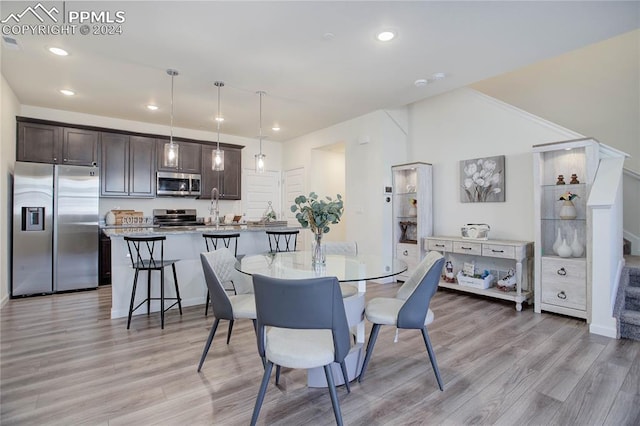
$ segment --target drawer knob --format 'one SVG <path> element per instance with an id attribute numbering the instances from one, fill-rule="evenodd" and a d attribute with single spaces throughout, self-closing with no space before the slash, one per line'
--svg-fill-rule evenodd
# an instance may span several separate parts
<path id="1" fill-rule="evenodd" d="M 440 247 L 444 248 L 445 247 L 444 244 L 435 244 L 436 247 Z"/>
<path id="2" fill-rule="evenodd" d="M 470 247 L 466 247 L 462 246 L 461 248 L 464 250 L 472 250 L 472 248 Z"/>
<path id="3" fill-rule="evenodd" d="M 557 296 L 559 299 L 563 299 L 563 300 L 567 298 L 566 293 L 563 291 L 562 291 L 558 293 Z"/>
<path id="4" fill-rule="evenodd" d="M 563 267 L 558 270 L 557 269 L 557 274 L 561 276 L 563 276 L 567 275 L 567 273 L 564 267 Z"/>
<path id="5" fill-rule="evenodd" d="M 409 254 L 407 250 L 406 249 L 403 253 L 404 256 L 408 256 L 408 254 Z"/>
<path id="6" fill-rule="evenodd" d="M 498 250 L 492 249 L 492 252 L 497 253 L 504 253 L 504 250 Z"/>

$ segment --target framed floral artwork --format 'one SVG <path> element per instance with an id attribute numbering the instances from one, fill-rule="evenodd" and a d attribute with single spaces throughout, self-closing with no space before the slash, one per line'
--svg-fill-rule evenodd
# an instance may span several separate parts
<path id="1" fill-rule="evenodd" d="M 464 203 L 487 202 L 505 202 L 505 156 L 495 156 L 468 160 L 460 161 L 460 200 Z"/>

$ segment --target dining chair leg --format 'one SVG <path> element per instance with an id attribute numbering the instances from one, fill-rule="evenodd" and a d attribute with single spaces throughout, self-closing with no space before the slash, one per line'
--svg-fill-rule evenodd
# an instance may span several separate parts
<path id="1" fill-rule="evenodd" d="M 421 329 L 423 337 L 429 357 L 440 389 L 442 391 L 444 390 L 442 381 L 436 359 L 426 327 Z"/>
<path id="2" fill-rule="evenodd" d="M 209 306 L 211 300 L 209 291 L 207 291 L 206 301 L 205 310 L 205 316 L 209 315 L 208 314 L 208 310 Z"/>
<path id="3" fill-rule="evenodd" d="M 251 422 L 251 426 L 255 426 L 256 424 L 266 391 L 268 383 L 273 367 L 273 363 L 267 360 L 264 373 L 254 408 L 252 417 Z"/>
<path id="4" fill-rule="evenodd" d="M 256 319 L 254 319 L 252 320 L 254 331 L 256 334 L 257 337 L 257 323 Z"/>
<path id="5" fill-rule="evenodd" d="M 160 286 L 160 301 L 161 325 L 161 329 L 164 329 L 164 312 L 165 314 L 164 305 L 164 268 L 159 269 L 161 273 Z"/>
<path id="6" fill-rule="evenodd" d="M 360 382 L 362 381 L 372 354 L 375 343 L 381 326 L 380 324 L 375 324 L 374 322 L 372 329 L 367 346 L 366 353 L 362 368 L 358 380 Z"/>
<path id="7" fill-rule="evenodd" d="M 178 283 L 176 270 L 175 263 L 174 263 L 170 266 L 172 266 L 173 275 L 174 279 L 174 283 L 176 292 L 177 301 L 179 309 L 180 315 L 182 315 L 181 297 L 180 296 Z"/>
<path id="8" fill-rule="evenodd" d="M 229 322 L 227 338 L 226 342 L 228 346 L 228 344 L 229 344 L 232 332 L 234 321 L 232 318 Z"/>
<path id="9" fill-rule="evenodd" d="M 349 392 L 350 394 L 350 385 L 348 377 L 348 373 L 346 368 L 346 364 L 344 360 L 340 363 L 345 386 L 348 394 Z"/>
<path id="10" fill-rule="evenodd" d="M 147 270 L 147 315 L 150 315 L 150 311 L 151 291 L 151 280 L 152 270 L 148 269 L 150 270 Z"/>
<path id="11" fill-rule="evenodd" d="M 139 270 L 136 269 L 135 272 L 134 276 L 134 280 L 131 299 L 129 312 L 128 317 L 127 328 L 129 330 L 131 321 L 134 304 L 135 297 L 136 293 L 137 283 Z"/>
<path id="12" fill-rule="evenodd" d="M 207 355 L 211 345 L 217 329 L 219 323 L 219 319 L 217 318 L 216 318 L 210 331 L 207 342 L 206 343 L 199 363 L 197 371 L 200 372 L 205 359 Z"/>
<path id="13" fill-rule="evenodd" d="M 331 365 L 325 365 L 324 368 L 326 378 L 328 386 L 332 404 L 337 425 L 342 426 L 343 424 L 341 412 L 336 390 L 333 378 L 333 374 L 332 372 Z"/>
<path id="14" fill-rule="evenodd" d="M 276 370 L 275 385 L 278 386 L 279 384 L 280 375 L 281 371 L 281 367 L 280 365 L 276 365 Z"/>

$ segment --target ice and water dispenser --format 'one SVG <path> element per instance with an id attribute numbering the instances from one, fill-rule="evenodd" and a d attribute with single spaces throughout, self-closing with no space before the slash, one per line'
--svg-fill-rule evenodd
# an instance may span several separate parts
<path id="1" fill-rule="evenodd" d="M 22 231 L 44 231 L 44 220 L 45 216 L 44 212 L 45 208 L 43 207 L 22 207 Z"/>

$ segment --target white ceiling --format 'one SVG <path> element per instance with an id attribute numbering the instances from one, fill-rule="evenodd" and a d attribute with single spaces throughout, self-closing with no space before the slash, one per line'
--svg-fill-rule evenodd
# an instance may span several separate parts
<path id="1" fill-rule="evenodd" d="M 65 2 L 44 2 L 46 7 L 56 5 L 59 11 L 124 11 L 125 22 L 121 24 L 122 35 L 14 35 L 21 50 L 11 50 L 2 42 L 1 61 L 2 72 L 22 104 L 160 124 L 169 124 L 170 79 L 165 70 L 173 67 L 181 73 L 175 80 L 174 126 L 214 131 L 217 100 L 214 80 L 225 81 L 222 96 L 223 133 L 248 137 L 258 135 L 259 105 L 258 89 L 268 92 L 263 99 L 263 132 L 271 140 L 287 140 L 378 109 L 401 106 L 603 40 L 640 27 L 640 2 L 495 2 L 427 2 L 421 1 L 337 2 L 317 1 L 283 2 L 151 2 Z M 1 20 L 38 2 L 0 2 Z M 375 32 L 390 27 L 398 32 L 396 40 L 386 44 L 374 40 Z M 415 79 L 427 79 L 441 71 L 448 77 L 421 88 L 414 86 Z M 45 50 L 51 46 L 63 47 L 71 53 L 67 58 L 56 57 Z M 73 97 L 64 97 L 57 91 L 69 87 L 78 93 Z M 161 109 L 150 113 L 144 105 L 155 102 Z M 24 15 L 20 23 L 38 23 L 33 16 Z M 270 129 L 275 122 L 283 129 L 277 134 Z"/>

